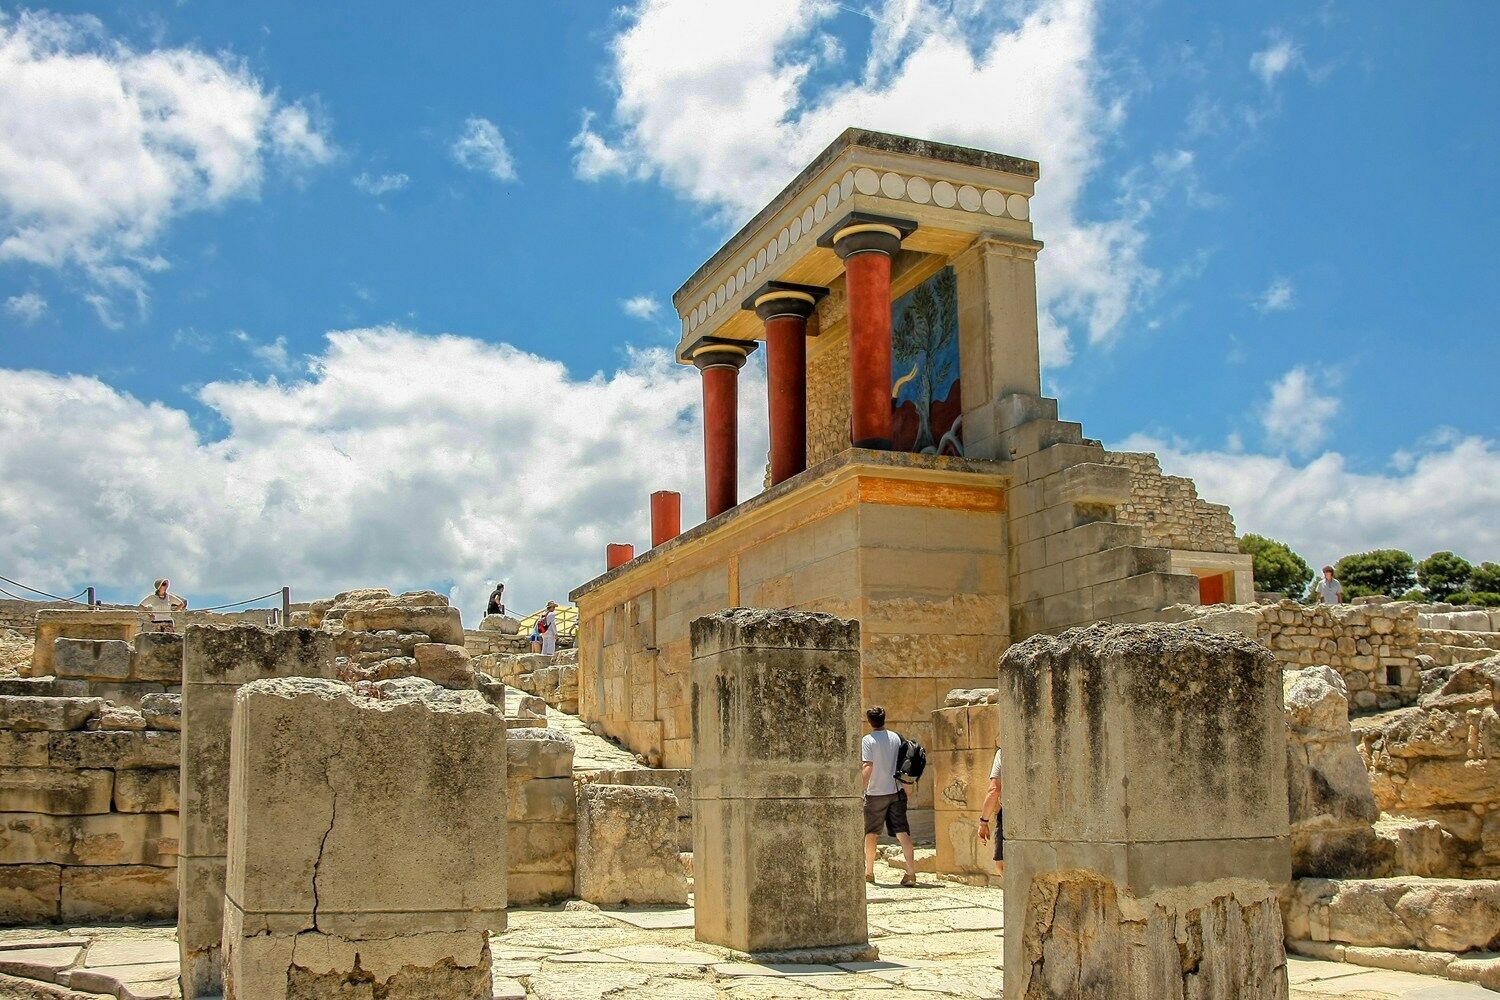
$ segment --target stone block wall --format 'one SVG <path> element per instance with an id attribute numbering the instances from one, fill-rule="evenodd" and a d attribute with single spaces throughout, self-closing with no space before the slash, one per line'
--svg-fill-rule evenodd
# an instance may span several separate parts
<path id="1" fill-rule="evenodd" d="M 89 695 L 107 699 L 119 704 L 139 707 L 147 695 L 181 692 L 183 639 L 180 635 L 160 633 L 138 633 L 131 641 L 61 638 L 55 639 L 51 675 L 62 681 L 86 681 Z"/>
<path id="2" fill-rule="evenodd" d="M 1417 654 L 1431 658 L 1433 666 L 1450 666 L 1487 659 L 1500 654 L 1500 632 L 1486 631 L 1464 631 L 1422 627 L 1418 631 Z M 1419 625 L 1425 616 L 1418 614 Z"/>
<path id="3" fill-rule="evenodd" d="M 834 456 L 849 447 L 851 408 L 849 377 L 850 358 L 848 336 L 844 334 L 826 342 L 818 338 L 810 339 L 807 366 L 807 458 L 809 467 Z M 842 288 L 832 291 L 829 297 L 842 296 Z M 809 322 L 809 334 L 814 333 L 813 322 Z"/>
<path id="4" fill-rule="evenodd" d="M 1415 706 L 1353 720 L 1352 726 L 1381 811 L 1392 816 L 1435 821 L 1455 839 L 1464 876 L 1500 878 L 1500 714 L 1500 657 L 1458 667 L 1436 691 L 1422 695 Z"/>
<path id="5" fill-rule="evenodd" d="M 936 864 L 938 872 L 969 876 L 975 880 L 1000 881 L 994 874 L 992 845 L 979 843 L 975 832 L 987 791 L 994 755 L 998 747 L 998 710 L 992 690 L 983 703 L 952 705 L 933 711 L 933 739 L 929 752 L 929 775 L 934 795 Z"/>
<path id="6" fill-rule="evenodd" d="M 1319 665 L 1333 667 L 1345 682 L 1353 710 L 1392 709 L 1415 701 L 1422 684 L 1417 657 L 1419 635 L 1414 605 L 1401 602 L 1373 605 L 1307 605 L 1285 599 L 1275 604 L 1204 608 L 1191 604 L 1164 610 L 1161 617 L 1170 621 L 1193 621 L 1215 630 L 1244 632 L 1268 647 L 1287 670 Z"/>
<path id="7" fill-rule="evenodd" d="M 509 901 L 513 905 L 551 903 L 573 895 L 576 863 L 576 796 L 573 775 L 574 742 L 564 733 L 545 728 L 508 729 L 506 736 L 508 776 L 507 824 Z"/>
<path id="8" fill-rule="evenodd" d="M 571 714 L 578 714 L 578 654 L 576 649 L 561 650 L 553 656 L 527 652 L 515 654 L 482 654 L 476 658 L 475 665 L 500 681 L 543 699 L 548 705 Z"/>
<path id="9" fill-rule="evenodd" d="M 76 923 L 170 918 L 177 909 L 179 735 L 169 714 L 110 713 L 111 706 L 100 698 L 0 695 L 0 925 L 59 922 Z M 120 721 L 136 728 L 105 728 Z"/>
<path id="10" fill-rule="evenodd" d="M 1239 551 L 1233 519 L 1228 506 L 1205 502 L 1199 498 L 1194 483 L 1188 478 L 1163 475 L 1157 457 L 1151 453 L 1106 452 L 1102 459 L 1105 463 L 1126 468 L 1130 477 L 1130 498 L 1117 507 L 1117 518 L 1120 523 L 1137 525 L 1143 529 L 1148 544 L 1163 548 L 1193 551 L 1231 553 Z"/>

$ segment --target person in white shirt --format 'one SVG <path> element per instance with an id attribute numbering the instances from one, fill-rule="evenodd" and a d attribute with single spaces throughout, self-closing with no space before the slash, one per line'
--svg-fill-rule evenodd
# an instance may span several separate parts
<path id="1" fill-rule="evenodd" d="M 987 792 L 981 808 L 981 815 L 978 821 L 977 836 L 982 844 L 993 838 L 994 844 L 994 861 L 996 874 L 1003 874 L 1003 815 L 1000 807 L 1002 787 L 1002 762 L 1001 751 L 997 749 L 993 760 Z M 989 818 L 993 812 L 994 818 L 992 825 Z"/>
<path id="2" fill-rule="evenodd" d="M 861 745 L 864 798 L 866 881 L 874 884 L 874 865 L 878 837 L 883 827 L 889 835 L 894 836 L 902 848 L 907 870 L 900 885 L 914 887 L 917 883 L 914 865 L 914 847 L 907 816 L 907 796 L 895 777 L 902 738 L 898 733 L 885 728 L 886 712 L 881 706 L 874 706 L 865 713 L 873 732 L 863 736 Z"/>
<path id="3" fill-rule="evenodd" d="M 1316 582 L 1314 587 L 1317 603 L 1326 604 L 1340 604 L 1344 602 L 1344 593 L 1341 583 L 1334 577 L 1334 567 L 1325 565 L 1322 569 L 1322 579 Z"/>
<path id="4" fill-rule="evenodd" d="M 170 582 L 166 579 L 155 580 L 154 591 L 137 606 L 141 610 L 149 612 L 151 616 L 149 630 L 156 632 L 173 632 L 175 628 L 173 613 L 187 609 L 187 602 L 182 598 L 169 592 Z"/>

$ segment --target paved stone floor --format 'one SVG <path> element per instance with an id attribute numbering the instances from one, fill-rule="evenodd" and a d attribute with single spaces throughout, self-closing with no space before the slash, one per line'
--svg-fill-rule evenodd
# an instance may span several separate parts
<path id="1" fill-rule="evenodd" d="M 945 883 L 923 875 L 924 885 L 908 890 L 896 886 L 898 873 L 882 865 L 869 895 L 871 940 L 880 948 L 880 961 L 836 966 L 747 964 L 729 960 L 723 950 L 693 941 L 691 908 L 609 910 L 550 908 L 511 911 L 509 931 L 493 940 L 496 1000 L 707 1000 L 724 997 L 733 1000 L 932 1000 L 936 997 L 1000 998 L 1001 896 L 998 890 Z M 176 950 L 172 927 L 112 927 L 108 928 L 16 928 L 0 931 L 0 976 L 0 998 L 69 998 L 116 996 L 119 1000 L 175 998 Z M 1496 996 L 1486 990 L 1437 978 L 1289 957 L 1291 997 L 1309 1000 L 1465 1000 Z"/>

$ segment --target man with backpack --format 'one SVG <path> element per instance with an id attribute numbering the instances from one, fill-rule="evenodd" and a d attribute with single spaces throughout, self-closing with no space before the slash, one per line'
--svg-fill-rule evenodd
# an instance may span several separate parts
<path id="1" fill-rule="evenodd" d="M 916 741 L 904 741 L 898 733 L 885 728 L 886 714 L 882 707 L 874 706 L 865 713 L 872 730 L 862 738 L 861 746 L 864 799 L 866 881 L 873 884 L 877 841 L 882 828 L 897 840 L 903 850 L 906 872 L 901 881 L 901 886 L 915 886 L 917 882 L 914 865 L 914 848 L 907 816 L 907 795 L 903 785 L 918 780 L 925 765 L 925 751 Z"/>

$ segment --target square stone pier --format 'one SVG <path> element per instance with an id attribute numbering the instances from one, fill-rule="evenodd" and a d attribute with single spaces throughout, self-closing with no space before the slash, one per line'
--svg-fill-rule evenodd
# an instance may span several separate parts
<path id="1" fill-rule="evenodd" d="M 448 690 L 418 679 L 379 682 L 377 697 L 364 696 L 342 682 L 308 677 L 254 681 L 236 694 L 232 755 L 228 869 L 224 912 L 224 996 L 246 1000 L 323 996 L 359 996 L 490 1000 L 492 983 L 489 933 L 506 928 L 506 749 L 504 716 L 477 692 Z"/>
<path id="2" fill-rule="evenodd" d="M 1185 625 L 1098 625 L 1026 640 L 1008 650 L 999 667 L 1000 744 L 1003 755 L 1005 974 L 1007 994 L 1038 999 L 1085 996 L 1158 997 L 1285 997 L 1288 991 L 1278 891 L 1291 877 L 1280 668 L 1269 652 L 1242 635 L 1213 635 Z"/>
<path id="3" fill-rule="evenodd" d="M 695 914 L 697 939 L 749 954 L 823 948 L 849 948 L 852 956 L 869 952 L 862 864 L 862 795 L 859 767 L 859 623 L 820 613 L 733 609 L 693 621 L 693 767 Z"/>

